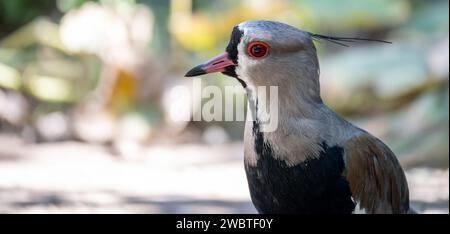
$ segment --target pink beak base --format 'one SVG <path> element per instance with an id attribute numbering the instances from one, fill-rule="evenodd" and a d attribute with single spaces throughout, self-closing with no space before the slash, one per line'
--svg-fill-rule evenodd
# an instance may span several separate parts
<path id="1" fill-rule="evenodd" d="M 226 67 L 231 66 L 236 66 L 236 65 L 229 57 L 227 52 L 225 52 L 221 54 L 204 63 L 193 68 L 185 74 L 186 77 L 190 77 L 197 76 L 209 73 L 221 72 L 225 72 Z"/>

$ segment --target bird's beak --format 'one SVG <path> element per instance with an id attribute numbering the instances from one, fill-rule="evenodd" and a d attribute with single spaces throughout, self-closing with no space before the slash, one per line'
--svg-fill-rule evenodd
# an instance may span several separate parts
<path id="1" fill-rule="evenodd" d="M 185 77 L 192 77 L 207 74 L 207 73 L 224 72 L 227 66 L 236 66 L 236 65 L 229 57 L 228 53 L 224 52 L 208 61 L 193 68 L 185 74 Z"/>

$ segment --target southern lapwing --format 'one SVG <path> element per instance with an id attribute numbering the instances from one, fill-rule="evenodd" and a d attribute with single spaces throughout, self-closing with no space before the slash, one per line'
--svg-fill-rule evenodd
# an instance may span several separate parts
<path id="1" fill-rule="evenodd" d="M 324 40 L 343 45 L 350 42 L 369 39 L 331 37 L 310 33 L 282 23 L 270 21 L 246 21 L 233 28 L 230 41 L 225 52 L 209 61 L 193 68 L 185 75 L 188 77 L 217 72 L 236 78 L 246 90 L 250 107 L 254 107 L 256 115 L 252 122 L 247 120 L 244 137 L 244 162 L 252 201 L 259 213 L 353 213 L 357 211 L 368 213 L 410 213 L 409 192 L 405 175 L 394 153 L 381 141 L 367 132 L 351 124 L 339 116 L 324 104 L 320 96 L 319 75 L 319 64 L 313 40 Z M 268 99 L 260 98 L 255 89 L 262 86 L 277 86 L 279 107 L 278 127 L 275 131 L 267 132 L 261 131 L 259 116 L 263 105 L 268 106 Z"/>

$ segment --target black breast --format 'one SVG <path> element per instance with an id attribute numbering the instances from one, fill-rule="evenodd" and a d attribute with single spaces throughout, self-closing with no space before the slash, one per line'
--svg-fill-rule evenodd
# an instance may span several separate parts
<path id="1" fill-rule="evenodd" d="M 326 143 L 322 143 L 322 152 L 319 158 L 307 160 L 300 164 L 293 166 L 289 166 L 283 161 L 275 159 L 273 151 L 269 143 L 264 141 L 263 134 L 259 129 L 258 121 L 254 121 L 253 126 L 253 132 L 255 139 L 255 150 L 259 157 L 255 168 L 246 164 L 246 170 L 248 182 L 252 200 L 258 212 L 263 213 L 351 213 L 354 209 L 355 205 L 351 198 L 351 193 L 348 183 L 342 175 L 344 169 L 343 148 L 336 146 L 329 147 Z"/>

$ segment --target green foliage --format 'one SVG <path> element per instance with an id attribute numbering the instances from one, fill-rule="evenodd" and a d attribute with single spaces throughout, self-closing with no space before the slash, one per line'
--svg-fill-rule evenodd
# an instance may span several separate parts
<path id="1" fill-rule="evenodd" d="M 406 30 L 412 30 L 420 32 L 423 32 L 422 35 L 427 35 L 431 33 L 437 34 L 448 33 L 449 23 L 449 1 L 437 1 L 435 4 L 421 5 L 415 9 L 415 17 L 406 25 Z"/>
<path id="2" fill-rule="evenodd" d="M 23 25 L 27 23 L 37 17 L 43 15 L 47 15 L 53 11 L 56 7 L 55 0 L 42 0 L 38 1 L 22 0 L 2 0 L 0 3 L 0 33 L 5 30 L 10 31 Z"/>
<path id="3" fill-rule="evenodd" d="M 97 2 L 97 0 L 56 0 L 57 4 L 59 10 L 63 12 L 68 12 L 69 10 L 77 8 L 81 6 L 85 3 L 89 1 L 92 1 Z"/>
<path id="4" fill-rule="evenodd" d="M 337 1 L 331 0 L 295 0 L 299 7 L 305 9 L 309 17 L 312 17 L 319 27 L 324 28 L 329 28 L 335 30 L 351 29 L 356 27 L 369 28 L 389 27 L 392 26 L 397 25 L 407 19 L 410 11 L 410 6 L 409 1 L 403 0 L 399 1 L 381 0 L 366 0 L 362 1 L 346 0 L 341 0 Z"/>

